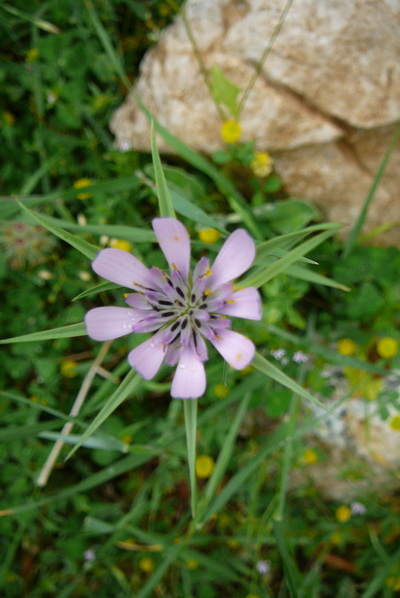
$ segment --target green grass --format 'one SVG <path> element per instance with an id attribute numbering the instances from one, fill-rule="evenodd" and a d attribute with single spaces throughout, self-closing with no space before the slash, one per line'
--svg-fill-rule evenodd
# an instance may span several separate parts
<path id="1" fill-rule="evenodd" d="M 277 176 L 257 180 L 249 167 L 254 151 L 251 144 L 231 147 L 213 161 L 187 147 L 154 119 L 154 129 L 174 147 L 178 157 L 164 165 L 153 142 L 152 155 L 115 150 L 107 124 L 138 73 L 140 59 L 173 17 L 171 3 L 161 1 L 107 0 L 78 2 L 59 0 L 16 2 L 0 5 L 2 68 L 0 174 L 2 193 L 0 200 L 0 277 L 4 297 L 1 312 L 1 387 L 0 594 L 8 598 L 162 597 L 205 598 L 310 598 L 395 597 L 399 582 L 399 493 L 364 493 L 357 498 L 366 509 L 342 522 L 336 513 L 341 503 L 325 499 L 310 475 L 313 465 L 306 460 L 307 450 L 321 463 L 330 456 L 309 434 L 319 422 L 315 402 L 332 411 L 341 409 L 350 396 L 399 367 L 399 356 L 379 355 L 379 341 L 389 336 L 399 342 L 399 249 L 358 246 L 359 229 L 373 195 L 373 188 L 347 245 L 334 238 L 338 225 L 318 221 L 318 214 L 304 202 L 285 197 Z M 185 223 L 192 237 L 195 258 L 209 250 L 211 257 L 234 226 L 245 226 L 259 242 L 255 267 L 241 283 L 258 286 L 264 301 L 263 322 L 240 322 L 237 329 L 254 339 L 258 352 L 252 368 L 241 373 L 225 367 L 213 351 L 207 365 L 207 391 L 197 404 L 170 399 L 171 368 L 163 367 L 155 379 L 147 382 L 131 370 L 125 356 L 143 338 L 132 335 L 103 345 L 87 338 L 82 321 L 88 308 L 123 303 L 123 288 L 97 280 L 89 264 L 99 249 L 116 240 L 130 242 L 133 253 L 147 264 L 166 267 L 150 226 L 154 216 L 176 214 Z M 398 394 L 384 387 L 365 406 L 376 405 L 382 419 L 389 419 L 400 410 Z M 348 394 L 332 403 L 333 384 L 323 373 L 335 366 L 347 376 Z M 195 475 L 196 454 L 210 457 L 215 468 L 204 478 Z M 199 230 L 212 227 L 221 235 L 216 248 L 199 240 Z M 339 354 L 335 343 L 346 337 L 355 343 L 353 355 Z M 246 193 L 239 190 L 234 173 L 238 164 L 249 180 Z M 340 475 L 350 480 L 365 474 L 351 461 Z M 309 359 L 305 364 L 292 360 L 298 350 Z M 283 348 L 288 364 L 273 355 Z M 82 179 L 90 179 L 86 187 L 73 186 Z M 303 481 L 292 486 L 294 474 Z"/>

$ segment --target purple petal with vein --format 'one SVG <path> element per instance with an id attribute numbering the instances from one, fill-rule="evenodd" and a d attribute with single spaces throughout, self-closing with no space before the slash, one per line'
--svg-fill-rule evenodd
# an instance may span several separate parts
<path id="1" fill-rule="evenodd" d="M 149 286 L 151 280 L 148 269 L 136 258 L 127 252 L 116 248 L 108 248 L 101 251 L 92 263 L 92 268 L 97 274 L 110 281 L 129 288 L 135 288 L 145 286 Z"/>
<path id="2" fill-rule="evenodd" d="M 141 375 L 147 380 L 152 379 L 158 371 L 163 361 L 165 354 L 163 346 L 160 341 L 160 339 L 153 335 L 153 337 L 142 343 L 131 351 L 128 356 L 128 360 L 131 366 Z"/>
<path id="3" fill-rule="evenodd" d="M 92 309 L 85 315 L 85 324 L 88 335 L 94 340 L 103 341 L 115 339 L 128 334 L 132 332 L 134 324 L 143 316 L 131 308 L 106 306 Z"/>
<path id="4" fill-rule="evenodd" d="M 238 229 L 231 234 L 225 242 L 218 254 L 211 269 L 212 273 L 210 284 L 214 286 L 219 285 L 232 280 L 238 277 L 242 274 L 250 267 L 254 260 L 255 256 L 255 245 L 253 240 L 244 229 Z"/>
<path id="5" fill-rule="evenodd" d="M 184 399 L 194 399 L 203 395 L 206 387 L 206 380 L 204 367 L 196 353 L 189 348 L 183 350 L 176 369 L 171 389 L 171 396 L 175 398 Z"/>
<path id="6" fill-rule="evenodd" d="M 158 241 L 171 269 L 179 271 L 186 282 L 189 270 L 190 254 L 190 239 L 186 229 L 179 221 L 173 218 L 158 218 L 153 220 L 152 225 Z"/>
<path id="7" fill-rule="evenodd" d="M 248 338 L 236 332 L 226 329 L 219 333 L 217 338 L 211 340 L 212 343 L 225 360 L 235 369 L 242 369 L 248 366 L 252 361 L 255 351 L 255 346 Z"/>
<path id="8" fill-rule="evenodd" d="M 260 320 L 262 316 L 261 311 L 261 305 L 259 292 L 254 287 L 249 287 L 233 293 L 231 297 L 226 301 L 224 306 L 219 310 L 221 314 L 254 320 Z"/>

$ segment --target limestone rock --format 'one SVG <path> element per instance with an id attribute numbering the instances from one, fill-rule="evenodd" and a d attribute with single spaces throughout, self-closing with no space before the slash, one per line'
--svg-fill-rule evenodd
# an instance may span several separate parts
<path id="1" fill-rule="evenodd" d="M 268 150 L 274 157 L 277 171 L 289 193 L 302 196 L 318 204 L 327 217 L 350 225 L 354 223 L 400 117 L 400 0 L 395 0 L 304 0 L 294 2 L 241 114 L 242 141 L 253 140 L 258 150 Z M 177 18 L 175 23 L 165 30 L 158 45 L 145 56 L 135 91 L 163 125 L 192 148 L 208 154 L 223 147 L 220 135 L 221 118 L 211 100 L 181 18 Z M 200 52 L 206 67 L 219 66 L 227 78 L 243 89 L 248 83 L 286 4 L 286 0 L 188 0 L 187 15 Z M 381 182 L 369 215 L 366 231 L 392 221 L 398 224 L 386 234 L 386 242 L 400 244 L 399 223 L 400 149 L 396 149 Z M 149 129 L 147 119 L 130 96 L 116 112 L 111 123 L 118 147 L 149 151 Z M 171 150 L 160 138 L 160 150 Z"/>

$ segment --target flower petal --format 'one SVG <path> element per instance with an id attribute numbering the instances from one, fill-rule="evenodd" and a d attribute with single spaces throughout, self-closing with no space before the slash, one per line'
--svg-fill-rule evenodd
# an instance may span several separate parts
<path id="1" fill-rule="evenodd" d="M 253 240 L 247 232 L 243 229 L 238 229 L 231 234 L 225 242 L 219 252 L 211 269 L 212 274 L 208 282 L 209 287 L 214 287 L 223 283 L 233 280 L 245 272 L 251 265 L 255 257 L 255 245 Z"/>
<path id="2" fill-rule="evenodd" d="M 255 351 L 255 346 L 250 340 L 241 334 L 228 329 L 218 332 L 218 338 L 210 339 L 212 343 L 218 351 L 231 367 L 239 370 L 248 366 L 252 361 Z"/>
<path id="3" fill-rule="evenodd" d="M 163 346 L 160 339 L 156 335 L 140 344 L 129 353 L 128 358 L 130 364 L 141 376 L 147 380 L 153 378 L 158 371 L 163 361 L 165 354 Z"/>
<path id="4" fill-rule="evenodd" d="M 151 279 L 148 268 L 143 265 L 137 258 L 125 251 L 115 248 L 108 248 L 99 252 L 92 264 L 92 268 L 97 274 L 110 281 L 123 286 L 136 289 L 136 284 L 140 287 L 147 287 L 151 284 Z"/>
<path id="5" fill-rule="evenodd" d="M 161 248 L 169 264 L 171 270 L 177 269 L 182 275 L 186 282 L 189 270 L 190 254 L 190 239 L 187 231 L 183 224 L 174 218 L 155 218 L 152 223 L 153 228 Z"/>
<path id="6" fill-rule="evenodd" d="M 261 305 L 259 292 L 254 287 L 249 287 L 233 293 L 231 297 L 227 299 L 223 307 L 219 311 L 220 313 L 231 316 L 255 320 L 260 320 L 262 316 L 261 309 Z"/>
<path id="7" fill-rule="evenodd" d="M 191 348 L 184 348 L 181 354 L 173 380 L 171 390 L 171 396 L 175 398 L 184 399 L 194 399 L 203 395 L 206 387 L 206 379 L 204 365 Z"/>
<path id="8" fill-rule="evenodd" d="M 88 335 L 94 340 L 103 341 L 115 339 L 128 334 L 132 332 L 134 324 L 142 317 L 142 314 L 130 308 L 106 306 L 108 307 L 99 307 L 88 311 L 85 317 L 85 323 Z"/>

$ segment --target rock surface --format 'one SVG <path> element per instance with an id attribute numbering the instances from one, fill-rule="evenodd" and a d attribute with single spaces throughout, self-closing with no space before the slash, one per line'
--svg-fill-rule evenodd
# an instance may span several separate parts
<path id="1" fill-rule="evenodd" d="M 303 196 L 319 205 L 328 218 L 350 225 L 354 223 L 400 118 L 400 0 L 302 0 L 293 4 L 240 116 L 244 141 L 253 140 L 258 150 L 268 150 L 274 157 L 276 168 L 290 194 Z M 223 147 L 220 135 L 221 118 L 210 97 L 181 18 L 177 18 L 175 23 L 165 31 L 159 43 L 144 59 L 135 91 L 163 125 L 188 145 L 204 153 L 210 153 Z M 243 89 L 249 81 L 286 4 L 286 0 L 188 0 L 187 15 L 206 68 L 219 66 L 227 78 Z M 371 207 L 366 230 L 390 223 L 397 224 L 386 233 L 385 242 L 400 245 L 399 190 L 400 184 L 400 148 L 394 152 Z M 149 151 L 149 129 L 147 120 L 131 96 L 116 112 L 111 123 L 118 147 Z M 160 139 L 160 150 L 170 151 L 167 145 Z"/>

